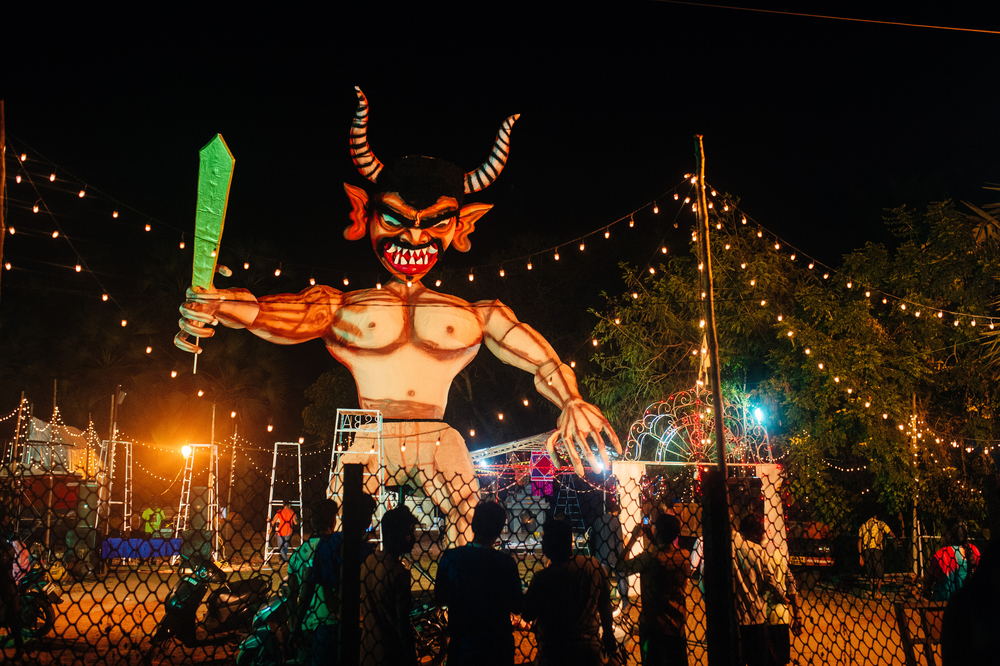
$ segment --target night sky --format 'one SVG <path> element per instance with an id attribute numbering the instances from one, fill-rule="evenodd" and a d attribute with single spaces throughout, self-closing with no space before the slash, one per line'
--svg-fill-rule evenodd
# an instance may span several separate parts
<path id="1" fill-rule="evenodd" d="M 705 134 L 709 184 L 741 198 L 741 207 L 765 227 L 811 256 L 830 263 L 865 242 L 889 240 L 879 223 L 885 208 L 951 198 L 984 204 L 997 198 L 981 186 L 1000 181 L 1000 134 L 996 112 L 995 65 L 1000 36 L 656 3 L 609 3 L 596 11 L 581 3 L 562 11 L 500 4 L 435 14 L 374 2 L 346 12 L 331 5 L 321 11 L 271 7 L 265 15 L 229 3 L 225 9 L 165 10 L 156 15 L 56 8 L 5 16 L 0 81 L 8 138 L 8 223 L 27 233 L 7 237 L 4 259 L 18 268 L 2 275 L 0 327 L 16 327 L 22 301 L 8 295 L 68 273 L 78 254 L 113 295 L 138 260 L 154 261 L 193 229 L 199 149 L 218 131 L 237 157 L 222 251 L 255 243 L 254 264 L 282 265 L 283 276 L 258 292 L 299 291 L 310 274 L 333 285 L 349 273 L 353 286 L 372 286 L 380 268 L 368 245 L 342 239 L 348 205 L 340 183 L 364 184 L 347 155 L 347 138 L 359 84 L 371 102 L 370 141 L 384 163 L 408 153 L 444 158 L 469 171 L 484 160 L 503 118 L 518 112 L 509 164 L 495 186 L 470 199 L 497 204 L 477 227 L 471 253 L 449 252 L 442 266 L 465 270 L 493 262 L 495 253 L 515 241 L 530 254 L 599 230 L 678 184 L 694 167 L 693 134 Z M 578 271 L 591 279 L 573 295 L 582 322 L 601 288 L 615 292 L 618 261 L 645 262 L 664 238 L 672 250 L 684 251 L 689 214 L 672 232 L 676 203 L 660 200 L 661 215 L 639 212 L 633 240 L 589 247 L 588 257 L 543 270 Z M 810 13 L 998 30 L 1000 21 L 949 7 L 923 11 L 901 2 L 854 10 L 840 3 L 808 3 Z M 21 149 L 36 172 L 57 164 L 57 182 L 38 185 L 69 240 L 47 238 L 53 222 L 29 211 L 36 196 L 13 182 Z M 311 351 L 288 353 L 311 368 L 293 388 L 298 392 L 330 363 L 318 342 Z M 82 298 L 99 297 L 102 287 L 84 274 L 72 289 Z M 4 414 L 19 390 L 16 375 L 5 375 Z M 74 198 L 79 181 L 107 195 Z M 52 396 L 34 395 L 40 413 L 48 413 Z M 773 3 L 769 7 L 803 12 L 802 3 Z M 62 326 L 46 332 L 57 346 Z M 467 299 L 492 296 L 465 291 Z"/>

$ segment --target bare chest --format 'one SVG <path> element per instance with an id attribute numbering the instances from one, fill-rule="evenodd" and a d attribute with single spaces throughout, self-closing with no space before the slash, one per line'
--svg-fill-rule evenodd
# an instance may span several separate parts
<path id="1" fill-rule="evenodd" d="M 408 303 L 398 299 L 379 298 L 341 305 L 336 312 L 330 331 L 333 343 L 362 350 L 389 350 L 410 344 L 428 352 L 453 352 L 465 350 L 481 344 L 483 322 L 473 306 L 432 299 L 420 300 Z"/>

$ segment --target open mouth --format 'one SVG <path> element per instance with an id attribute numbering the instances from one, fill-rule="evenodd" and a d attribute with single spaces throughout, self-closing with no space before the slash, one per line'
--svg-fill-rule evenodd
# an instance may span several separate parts
<path id="1" fill-rule="evenodd" d="M 426 273 L 436 262 L 439 250 L 433 242 L 417 248 L 393 241 L 390 241 L 383 246 L 382 254 L 387 264 L 402 274 L 411 275 Z"/>

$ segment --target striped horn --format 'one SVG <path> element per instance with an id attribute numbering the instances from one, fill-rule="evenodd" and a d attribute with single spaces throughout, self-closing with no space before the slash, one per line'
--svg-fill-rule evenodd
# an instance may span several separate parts
<path id="1" fill-rule="evenodd" d="M 370 181 L 374 183 L 384 166 L 373 153 L 369 145 L 367 135 L 367 129 L 369 106 L 365 96 L 359 87 L 355 86 L 356 93 L 358 97 L 358 106 L 350 129 L 350 150 L 352 159 L 361 174 Z"/>
<path id="2" fill-rule="evenodd" d="M 515 114 L 506 119 L 498 132 L 495 144 L 489 158 L 479 167 L 475 170 L 466 174 L 464 180 L 464 190 L 466 194 L 480 191 L 492 184 L 502 171 L 504 167 L 509 154 L 510 132 L 515 121 L 519 118 L 519 114 Z"/>

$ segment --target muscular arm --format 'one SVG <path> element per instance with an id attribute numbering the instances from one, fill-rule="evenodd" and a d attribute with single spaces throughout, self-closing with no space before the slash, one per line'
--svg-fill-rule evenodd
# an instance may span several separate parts
<path id="1" fill-rule="evenodd" d="M 602 435 L 606 434 L 618 452 L 622 452 L 618 439 L 610 425 L 597 408 L 584 401 L 579 392 L 575 375 L 569 366 L 561 362 L 557 354 L 543 336 L 526 324 L 519 322 L 511 310 L 498 301 L 477 304 L 484 308 L 483 321 L 484 340 L 489 350 L 503 362 L 533 374 L 535 386 L 539 393 L 562 410 L 557 431 L 547 442 L 550 456 L 557 461 L 554 446 L 557 440 L 564 441 L 577 474 L 583 476 L 582 462 L 577 448 L 583 452 L 591 466 L 598 470 L 602 469 L 590 446 L 589 439 L 594 439 L 606 470 L 610 467 Z"/>
<path id="2" fill-rule="evenodd" d="M 295 344 L 322 337 L 330 331 L 335 311 L 342 301 L 343 293 L 328 286 L 316 285 L 296 294 L 281 294 L 257 298 L 245 289 L 233 289 L 210 291 L 188 290 L 188 300 L 179 308 L 183 317 L 179 323 L 182 330 L 201 339 L 213 336 L 215 331 L 209 327 L 220 323 L 229 328 L 245 328 L 260 337 L 278 344 Z M 200 352 L 200 347 L 187 350 Z"/>

